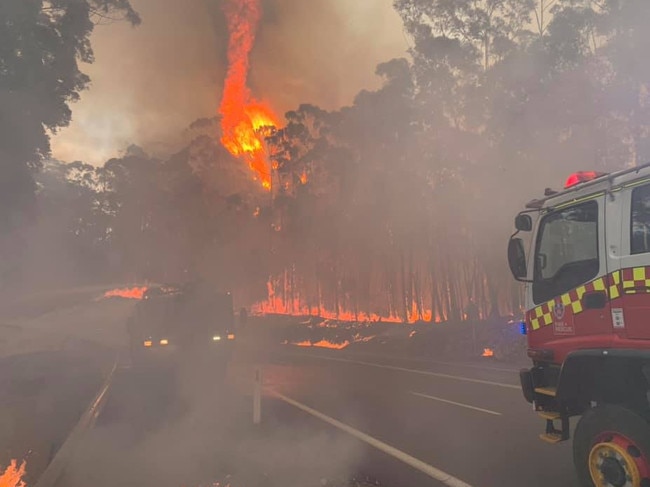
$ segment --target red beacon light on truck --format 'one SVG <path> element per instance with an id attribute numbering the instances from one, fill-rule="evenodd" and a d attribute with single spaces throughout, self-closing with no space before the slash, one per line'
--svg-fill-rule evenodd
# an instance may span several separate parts
<path id="1" fill-rule="evenodd" d="M 606 175 L 606 173 L 594 171 L 579 171 L 572 174 L 567 178 L 564 188 L 568 189 L 579 184 L 587 182 L 598 178 Z"/>

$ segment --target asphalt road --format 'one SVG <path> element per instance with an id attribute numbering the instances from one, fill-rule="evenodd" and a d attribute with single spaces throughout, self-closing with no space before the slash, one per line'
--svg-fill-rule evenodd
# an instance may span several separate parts
<path id="1" fill-rule="evenodd" d="M 260 348 L 243 346 L 238 352 L 225 383 L 220 381 L 212 371 L 188 367 L 180 372 L 162 368 L 146 370 L 123 368 L 116 378 L 104 412 L 61 485 L 73 487 L 85 485 L 194 486 L 216 485 L 305 487 L 329 485 L 342 486 L 341 479 L 372 478 L 387 487 L 440 486 L 504 487 L 576 485 L 569 444 L 547 445 L 536 438 L 544 426 L 520 395 L 516 371 L 495 363 L 447 364 L 353 355 L 344 352 L 288 347 Z M 252 393 L 254 372 L 259 367 L 263 372 L 262 426 L 252 425 Z"/>
<path id="2" fill-rule="evenodd" d="M 178 370 L 161 367 L 137 370 L 123 362 L 117 371 L 106 404 L 93 430 L 79 444 L 58 486 L 84 486 L 193 487 L 229 484 L 233 487 L 280 486 L 284 487 L 349 486 L 348 479 L 374 478 L 384 487 L 440 486 L 449 485 L 478 487 L 575 486 L 570 444 L 548 445 L 537 439 L 544 426 L 520 395 L 516 369 L 486 361 L 469 364 L 417 361 L 257 343 L 242 341 L 225 380 L 204 365 L 188 363 Z M 4 427 L 13 429 L 3 447 L 10 457 L 19 457 L 23 451 L 38 450 L 40 469 L 50 452 L 46 446 L 59 443 L 101 382 L 102 372 L 113 355 L 125 346 L 123 324 L 133 304 L 114 300 L 79 304 L 31 319 L 4 323 L 9 328 L 0 347 L 6 354 L 0 376 Z M 263 371 L 262 425 L 253 426 L 253 379 L 256 368 Z M 28 473 L 36 474 L 28 457 Z"/>
<path id="3" fill-rule="evenodd" d="M 370 436 L 440 471 L 475 487 L 576 486 L 577 480 L 573 471 L 570 442 L 557 445 L 548 445 L 537 438 L 545 426 L 523 399 L 517 384 L 518 374 L 516 370 L 486 360 L 485 364 L 456 364 L 390 359 L 346 354 L 342 352 L 287 348 L 271 355 L 265 366 L 265 376 L 268 388 L 280 392 L 284 396 Z M 389 477 L 395 483 L 407 469 L 405 465 Z M 428 478 L 417 485 L 446 485 Z"/>
<path id="4" fill-rule="evenodd" d="M 58 292 L 54 297 L 47 295 L 0 305 L 0 474 L 13 458 L 20 464 L 26 461 L 25 483 L 33 485 L 86 409 L 102 383 L 104 375 L 114 362 L 118 343 L 122 342 L 123 324 L 132 304 L 123 302 L 95 301 L 99 291 L 82 289 L 71 292 Z"/>
<path id="5" fill-rule="evenodd" d="M 96 392 L 102 381 L 103 362 L 110 359 L 104 351 L 97 349 L 91 350 L 71 346 L 64 350 L 23 354 L 0 358 L 0 455 L 0 474 L 12 459 L 27 463 L 25 482 L 32 486 L 56 451 L 65 440 Z"/>

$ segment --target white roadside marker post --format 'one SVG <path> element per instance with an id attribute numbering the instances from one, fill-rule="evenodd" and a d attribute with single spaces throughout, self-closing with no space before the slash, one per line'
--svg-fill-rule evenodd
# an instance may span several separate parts
<path id="1" fill-rule="evenodd" d="M 261 423 L 261 406 L 262 384 L 263 383 L 262 370 L 259 366 L 255 370 L 255 374 L 253 392 L 253 424 L 258 425 Z"/>

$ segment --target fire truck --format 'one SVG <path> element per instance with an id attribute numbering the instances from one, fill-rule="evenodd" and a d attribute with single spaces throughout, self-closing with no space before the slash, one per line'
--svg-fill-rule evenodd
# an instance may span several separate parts
<path id="1" fill-rule="evenodd" d="M 127 325 L 130 341 L 131 357 L 133 365 L 167 362 L 186 362 L 190 358 L 196 359 L 204 357 L 211 359 L 211 364 L 225 371 L 234 346 L 235 335 L 232 297 L 230 293 L 219 293 L 207 286 L 192 284 L 184 286 L 167 286 L 150 288 L 145 293 L 142 300 L 136 305 Z"/>
<path id="2" fill-rule="evenodd" d="M 525 283 L 526 314 L 521 331 L 526 334 L 532 367 L 520 371 L 522 394 L 546 424 L 540 439 L 553 444 L 569 440 L 571 435 L 570 418 L 579 418 L 573 432 L 573 459 L 581 485 L 592 487 L 650 487 L 650 168 L 649 164 L 613 173 L 581 172 L 570 175 L 562 191 L 546 190 L 544 196 L 529 202 L 515 218 L 516 231 L 508 244 L 508 261 L 514 278 Z"/>

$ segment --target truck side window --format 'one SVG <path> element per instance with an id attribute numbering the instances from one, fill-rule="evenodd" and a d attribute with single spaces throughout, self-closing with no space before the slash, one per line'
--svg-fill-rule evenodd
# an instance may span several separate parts
<path id="1" fill-rule="evenodd" d="M 565 293 L 597 276 L 599 269 L 598 246 L 598 204 L 595 200 L 552 212 L 544 216 L 540 224 L 536 247 L 534 267 L 533 298 L 536 303 L 545 302 Z"/>
<path id="2" fill-rule="evenodd" d="M 650 252 L 650 185 L 645 185 L 634 189 L 632 193 L 631 237 L 631 254 L 637 254 Z"/>

